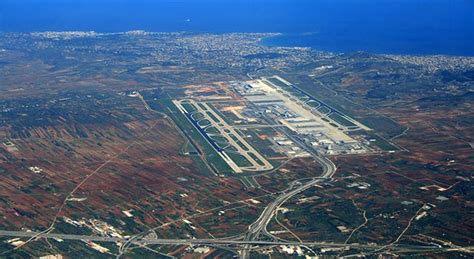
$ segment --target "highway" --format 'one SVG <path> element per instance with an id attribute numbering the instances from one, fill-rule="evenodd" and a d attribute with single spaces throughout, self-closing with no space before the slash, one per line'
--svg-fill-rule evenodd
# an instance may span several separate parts
<path id="1" fill-rule="evenodd" d="M 307 245 L 325 247 L 338 247 L 347 246 L 346 244 L 342 244 L 319 242 L 303 242 L 305 243 L 297 242 L 275 241 L 250 241 L 221 238 L 223 239 L 162 239 L 154 238 L 150 239 L 144 238 L 133 240 L 132 244 L 149 244 L 172 245 L 237 245 L 235 246 L 245 245 Z M 125 242 L 131 239 L 124 238 L 101 236 L 82 235 L 51 233 L 40 234 L 40 232 L 12 231 L 0 230 L 0 236 L 9 237 L 15 237 L 19 238 L 26 237 L 37 237 L 37 239 L 48 238 L 66 240 L 79 240 L 101 242 Z M 362 248 L 368 248 L 375 249 L 381 247 L 379 246 L 362 244 L 356 246 Z"/>
<path id="2" fill-rule="evenodd" d="M 270 236 L 266 229 L 271 220 L 277 211 L 287 200 L 296 195 L 310 188 L 320 182 L 332 178 L 335 173 L 337 168 L 333 162 L 327 158 L 316 154 L 315 154 L 314 158 L 320 163 L 323 168 L 321 176 L 316 177 L 301 185 L 296 185 L 292 184 L 289 188 L 282 192 L 275 200 L 265 207 L 259 218 L 253 223 L 249 227 L 244 239 L 246 241 L 256 241 L 260 237 L 262 233 L 268 236 Z M 248 252 L 249 252 L 250 245 L 246 245 L 240 252 L 241 258 L 248 258 L 249 256 Z"/>
<path id="3" fill-rule="evenodd" d="M 276 193 L 276 198 L 266 206 L 258 218 L 248 227 L 247 231 L 240 235 L 232 237 L 209 239 L 171 239 L 149 238 L 144 237 L 147 232 L 128 238 L 53 233 L 48 231 L 38 232 L 14 231 L 0 230 L 0 236 L 6 237 L 27 238 L 34 240 L 45 238 L 68 240 L 79 240 L 97 242 L 123 243 L 120 252 L 119 257 L 126 252 L 130 245 L 134 245 L 145 246 L 150 244 L 159 245 L 174 245 L 195 246 L 226 247 L 238 252 L 241 258 L 249 258 L 251 250 L 282 245 L 325 248 L 342 248 L 347 249 L 352 248 L 370 251 L 378 251 L 387 248 L 387 245 L 369 244 L 361 244 L 331 243 L 311 241 L 306 242 L 290 241 L 279 239 L 268 232 L 267 227 L 282 205 L 290 199 L 306 190 L 323 182 L 331 180 L 336 172 L 337 168 L 335 164 L 328 158 L 318 153 L 306 144 L 286 128 L 282 128 L 281 132 L 308 152 L 322 166 L 322 173 L 314 177 L 299 179 L 289 183 L 289 187 L 281 192 Z M 403 245 L 397 244 L 389 247 L 390 251 L 411 252 L 415 252 L 434 251 L 438 252 L 449 251 L 457 251 L 471 253 L 474 251 L 474 247 L 448 247 Z M 209 106 L 208 109 L 200 112 L 212 111 Z M 217 113 L 212 115 L 218 117 Z M 224 121 L 220 122 L 224 125 Z M 139 97 L 144 101 L 140 95 Z"/>
<path id="4" fill-rule="evenodd" d="M 136 240 L 131 243 L 138 245 L 148 245 L 150 244 L 163 245 L 210 246 L 227 246 L 242 247 L 251 246 L 258 247 L 283 245 L 304 246 L 326 248 L 337 248 L 346 247 L 362 249 L 374 250 L 382 248 L 382 245 L 370 244 L 351 244 L 337 243 L 315 242 L 280 241 L 270 240 L 271 241 L 259 240 L 251 241 L 228 239 L 160 239 L 156 238 L 148 239 L 147 238 Z M 26 237 L 36 237 L 36 239 L 47 238 L 67 240 L 76 240 L 102 242 L 111 242 L 115 243 L 120 242 L 125 242 L 130 239 L 122 238 L 101 236 L 79 235 L 52 233 L 29 232 L 25 231 L 12 231 L 0 230 L 0 236 L 21 238 Z M 409 251 L 472 251 L 474 247 L 445 247 L 441 248 L 437 246 L 426 246 L 400 245 L 393 248 L 396 250 Z"/>
<path id="5" fill-rule="evenodd" d="M 250 225 L 245 235 L 244 240 L 249 241 L 257 241 L 263 234 L 269 237 L 273 237 L 266 229 L 268 225 L 279 208 L 288 200 L 292 197 L 314 186 L 320 182 L 330 180 L 336 172 L 337 168 L 335 164 L 331 160 L 315 151 L 313 148 L 309 147 L 289 130 L 285 128 L 280 128 L 280 132 L 284 133 L 288 138 L 296 143 L 306 151 L 311 154 L 314 159 L 321 165 L 322 169 L 321 175 L 315 176 L 308 181 L 300 185 L 293 184 L 299 180 L 290 183 L 289 187 L 281 193 L 274 201 L 267 205 L 257 220 Z M 239 251 L 241 258 L 248 258 L 250 245 L 246 245 L 243 249 Z M 267 121 L 271 121 L 271 118 L 266 118 Z"/>

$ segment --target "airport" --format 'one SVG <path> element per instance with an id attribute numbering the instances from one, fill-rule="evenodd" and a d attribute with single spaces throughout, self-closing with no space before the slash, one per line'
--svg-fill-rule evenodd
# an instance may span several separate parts
<path id="1" fill-rule="evenodd" d="M 276 166 L 269 161 L 267 152 L 260 151 L 263 145 L 268 145 L 277 154 L 288 157 L 309 157 L 315 154 L 333 155 L 344 154 L 359 154 L 368 152 L 366 140 L 358 140 L 348 132 L 360 130 L 371 131 L 366 126 L 311 96 L 279 76 L 271 76 L 249 81 L 236 81 L 214 85 L 211 91 L 204 93 L 202 89 L 196 88 L 187 92 L 187 97 L 179 100 L 173 100 L 173 103 L 221 158 L 235 173 L 256 172 L 265 172 L 271 170 Z M 255 143 L 253 135 L 258 136 L 265 136 L 266 144 Z"/>

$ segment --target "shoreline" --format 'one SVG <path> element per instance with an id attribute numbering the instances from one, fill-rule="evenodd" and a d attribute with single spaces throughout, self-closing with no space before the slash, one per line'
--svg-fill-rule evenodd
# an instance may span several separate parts
<path id="1" fill-rule="evenodd" d="M 437 56 L 444 57 L 457 57 L 474 58 L 474 52 L 472 53 L 459 54 L 453 53 L 429 53 L 411 52 L 413 53 L 394 51 L 377 51 L 375 50 L 363 49 L 341 50 L 341 48 L 333 47 L 319 48 L 313 44 L 307 41 L 303 45 L 304 38 L 313 37 L 319 33 L 304 33 L 292 34 L 284 33 L 280 33 L 277 35 L 263 38 L 259 43 L 263 46 L 268 47 L 291 48 L 309 48 L 315 51 L 320 52 L 326 52 L 338 54 L 347 54 L 352 53 L 361 52 L 378 55 L 389 56 L 403 56 L 426 57 L 433 57 Z"/>
<path id="2" fill-rule="evenodd" d="M 406 57 L 419 58 L 428 57 L 433 58 L 437 57 L 448 58 L 453 58 L 474 59 L 474 54 L 460 54 L 438 53 L 411 53 L 383 52 L 364 49 L 342 50 L 330 50 L 314 46 L 314 44 L 292 44 L 291 41 L 281 44 L 275 42 L 271 42 L 272 40 L 284 38 L 286 37 L 303 39 L 305 37 L 311 37 L 319 34 L 315 32 L 296 33 L 270 32 L 209 32 L 177 31 L 173 32 L 161 31 L 129 30 L 131 31 L 111 32 L 83 31 L 74 31 L 42 31 L 20 32 L 14 32 L 0 31 L 0 36 L 3 34 L 25 34 L 42 37 L 51 38 L 68 38 L 95 37 L 102 36 L 125 35 L 137 36 L 156 35 L 170 34 L 197 35 L 202 34 L 219 35 L 242 34 L 255 35 L 260 35 L 257 40 L 257 44 L 261 46 L 271 48 L 294 49 L 311 50 L 316 52 L 336 54 L 347 54 L 359 52 L 389 57 L 408 58 Z"/>

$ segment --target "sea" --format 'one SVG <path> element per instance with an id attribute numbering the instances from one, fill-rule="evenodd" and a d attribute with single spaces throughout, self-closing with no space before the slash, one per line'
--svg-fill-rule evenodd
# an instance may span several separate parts
<path id="1" fill-rule="evenodd" d="M 347 53 L 358 51 L 389 54 L 474 56 L 474 0 L 468 0 L 0 0 L 0 32 L 60 31 L 69 31 L 73 30 L 107 32 L 119 32 L 133 30 L 168 32 L 180 31 L 217 33 L 238 32 L 280 32 L 280 36 L 265 39 L 261 43 L 268 46 L 310 47 L 316 50 Z"/>

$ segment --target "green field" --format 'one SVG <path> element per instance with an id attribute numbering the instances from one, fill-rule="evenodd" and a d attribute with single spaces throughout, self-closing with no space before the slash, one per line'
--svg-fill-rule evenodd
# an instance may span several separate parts
<path id="1" fill-rule="evenodd" d="M 229 173 L 234 172 L 228 165 L 220 156 L 217 152 L 207 141 L 201 134 L 188 120 L 179 110 L 170 99 L 164 99 L 160 101 L 168 107 L 169 111 L 168 113 L 173 120 L 176 124 L 191 142 L 195 143 L 198 147 L 209 166 L 213 168 L 216 172 L 221 173 Z"/>
<path id="2" fill-rule="evenodd" d="M 337 113 L 333 113 L 328 116 L 329 118 L 343 126 L 347 127 L 351 127 L 356 126 L 356 125 L 342 116 Z"/>
<path id="3" fill-rule="evenodd" d="M 374 139 L 376 140 L 370 143 L 372 143 L 376 145 L 379 148 L 385 151 L 396 151 L 400 149 L 389 142 L 383 138 L 376 134 L 370 134 L 369 137 L 370 139 Z"/>

